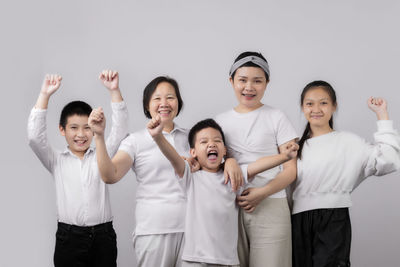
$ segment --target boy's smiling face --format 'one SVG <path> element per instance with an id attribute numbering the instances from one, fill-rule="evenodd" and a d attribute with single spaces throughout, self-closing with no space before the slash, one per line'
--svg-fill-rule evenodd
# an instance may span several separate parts
<path id="1" fill-rule="evenodd" d="M 223 158 L 226 154 L 226 150 L 221 133 L 217 130 L 213 128 L 209 127 L 203 129 L 196 133 L 194 147 L 190 151 L 192 157 L 197 158 L 202 170 L 210 172 L 218 172 Z"/>
<path id="2" fill-rule="evenodd" d="M 90 146 L 93 137 L 93 133 L 88 124 L 88 116 L 84 115 L 80 116 L 75 114 L 67 118 L 67 123 L 65 127 L 59 126 L 59 128 L 61 135 L 65 136 L 67 142 L 70 150 L 74 154 L 82 159 L 85 153 Z"/>

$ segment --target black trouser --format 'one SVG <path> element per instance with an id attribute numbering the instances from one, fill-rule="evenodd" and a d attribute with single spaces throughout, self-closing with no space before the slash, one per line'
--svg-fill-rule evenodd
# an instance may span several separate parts
<path id="1" fill-rule="evenodd" d="M 117 255 L 116 235 L 111 222 L 88 227 L 83 227 L 61 223 L 59 221 L 56 236 L 56 244 L 54 256 L 54 263 L 56 267 L 115 267 Z"/>
<path id="2" fill-rule="evenodd" d="M 338 208 L 334 209 L 320 209 L 307 211 L 296 214 L 292 216 L 292 235 L 293 267 L 350 267 L 350 261 L 351 231 L 351 226 L 348 208 Z"/>

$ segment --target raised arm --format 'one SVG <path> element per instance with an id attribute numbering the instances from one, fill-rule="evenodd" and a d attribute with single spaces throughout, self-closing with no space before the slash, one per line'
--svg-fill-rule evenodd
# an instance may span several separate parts
<path id="1" fill-rule="evenodd" d="M 104 138 L 104 131 L 106 122 L 102 108 L 97 108 L 92 111 L 89 117 L 89 125 L 94 133 L 94 137 L 96 146 L 96 152 L 97 162 L 102 179 L 105 183 L 112 184 L 118 182 L 128 171 L 132 165 L 133 161 L 129 154 L 123 151 L 118 151 L 112 161 L 107 151 L 107 150 Z"/>
<path id="2" fill-rule="evenodd" d="M 43 82 L 37 101 L 35 105 L 35 108 L 40 109 L 47 109 L 49 100 L 52 94 L 58 90 L 61 84 L 62 77 L 60 75 L 54 74 L 47 74 L 44 79 Z"/>
<path id="3" fill-rule="evenodd" d="M 45 77 L 37 100 L 35 106 L 32 110 L 29 117 L 27 131 L 28 129 L 28 137 L 29 145 L 45 167 L 51 172 L 55 158 L 55 154 L 52 148 L 48 143 L 46 132 L 46 118 L 48 103 L 50 98 L 52 94 L 58 90 L 61 84 L 62 77 L 58 75 L 54 74 L 53 75 L 47 74 Z"/>
<path id="4" fill-rule="evenodd" d="M 175 171 L 179 177 L 183 177 L 185 168 L 185 162 L 177 152 L 173 146 L 168 142 L 162 133 L 163 128 L 163 124 L 160 117 L 158 116 L 150 120 L 147 126 L 149 132 L 160 149 L 161 151 L 171 163 Z"/>
<path id="5" fill-rule="evenodd" d="M 119 73 L 116 71 L 108 70 L 104 70 L 99 74 L 99 79 L 102 83 L 108 90 L 111 96 L 112 120 L 111 129 L 109 134 L 105 142 L 108 153 L 112 158 L 115 155 L 117 151 L 121 141 L 128 135 L 128 113 L 126 104 L 123 100 L 121 92 L 119 86 Z"/>
<path id="6" fill-rule="evenodd" d="M 378 120 L 377 125 L 379 130 L 374 134 L 375 144 L 366 144 L 368 149 L 367 150 L 366 157 L 363 168 L 364 170 L 363 177 L 359 177 L 362 179 L 372 175 L 381 176 L 395 171 L 400 169 L 400 137 L 398 132 L 393 128 L 393 121 L 390 121 L 387 109 L 387 102 L 383 99 L 370 97 L 368 100 L 368 106 L 376 115 Z"/>

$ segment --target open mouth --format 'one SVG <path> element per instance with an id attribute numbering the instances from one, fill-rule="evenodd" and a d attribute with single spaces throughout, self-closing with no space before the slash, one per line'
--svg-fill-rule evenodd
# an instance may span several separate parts
<path id="1" fill-rule="evenodd" d="M 157 112 L 159 113 L 158 114 L 161 116 L 168 116 L 171 112 L 171 110 L 161 110 Z"/>
<path id="2" fill-rule="evenodd" d="M 253 94 L 246 94 L 242 93 L 242 96 L 246 98 L 247 99 L 251 99 L 255 97 L 257 95 Z"/>
<path id="3" fill-rule="evenodd" d="M 87 140 L 74 140 L 74 143 L 78 146 L 84 146 L 86 144 Z"/>
<path id="4" fill-rule="evenodd" d="M 216 160 L 218 156 L 218 152 L 215 150 L 212 150 L 208 151 L 207 155 L 207 159 L 211 161 L 215 161 Z"/>

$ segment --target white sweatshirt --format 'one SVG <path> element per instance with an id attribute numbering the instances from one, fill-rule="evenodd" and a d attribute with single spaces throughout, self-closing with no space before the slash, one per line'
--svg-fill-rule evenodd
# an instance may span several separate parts
<path id="1" fill-rule="evenodd" d="M 302 159 L 297 161 L 297 178 L 293 194 L 293 214 L 299 213 L 304 211 L 325 208 L 340 208 L 352 206 L 350 194 L 366 177 L 374 175 L 379 176 L 393 172 L 400 169 L 400 137 L 396 130 L 393 129 L 393 122 L 388 120 L 377 121 L 378 131 L 374 134 L 375 144 L 368 143 L 365 140 L 354 134 L 346 132 L 338 132 L 334 131 L 327 134 L 308 139 L 305 143 L 302 152 Z"/>

